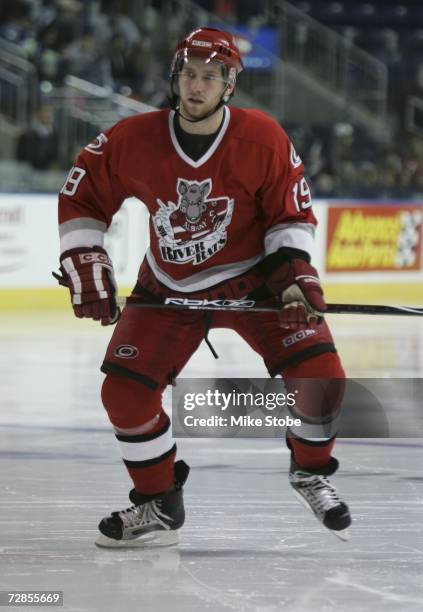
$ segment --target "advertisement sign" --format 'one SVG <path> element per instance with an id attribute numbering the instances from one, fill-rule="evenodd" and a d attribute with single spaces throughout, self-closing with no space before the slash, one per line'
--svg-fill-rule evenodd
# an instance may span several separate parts
<path id="1" fill-rule="evenodd" d="M 328 209 L 326 245 L 326 259 L 325 266 L 326 272 L 399 271 L 422 271 L 422 237 L 423 211 L 421 206 L 405 205 L 378 205 L 334 206 L 330 205 Z"/>
<path id="2" fill-rule="evenodd" d="M 0 274 L 11 274 L 24 267 L 28 254 L 29 249 L 25 234 L 27 215 L 23 204 L 19 202 L 7 201 L 0 206 Z"/>
<path id="3" fill-rule="evenodd" d="M 57 283 L 51 273 L 59 266 L 59 243 L 57 203 L 57 196 L 48 194 L 29 195 L 25 194 L 0 195 L 0 289 L 56 287 Z M 127 199 L 115 217 L 105 238 L 105 247 L 113 261 L 117 280 L 119 284 L 132 286 L 136 281 L 139 266 L 149 242 L 147 214 L 144 206 L 134 198 Z"/>
<path id="4" fill-rule="evenodd" d="M 367 276 L 372 285 L 389 282 L 394 286 L 398 281 L 402 282 L 406 271 L 407 282 L 422 286 L 423 270 L 422 258 L 423 254 L 423 207 L 420 202 L 394 205 L 358 202 L 345 206 L 324 201 L 315 201 L 315 210 L 319 223 L 313 255 L 314 265 L 318 268 L 324 282 L 340 281 L 349 283 L 354 282 L 360 272 L 360 282 L 367 282 Z M 57 270 L 59 259 L 59 237 L 57 225 L 57 196 L 48 194 L 0 194 L 0 289 L 53 288 L 58 286 L 51 274 L 52 270 Z M 139 265 L 149 244 L 148 215 L 145 207 L 135 198 L 128 199 L 115 216 L 105 238 L 105 247 L 113 261 L 119 285 L 129 287 L 135 283 Z M 384 276 L 375 274 L 379 271 L 385 271 Z"/>

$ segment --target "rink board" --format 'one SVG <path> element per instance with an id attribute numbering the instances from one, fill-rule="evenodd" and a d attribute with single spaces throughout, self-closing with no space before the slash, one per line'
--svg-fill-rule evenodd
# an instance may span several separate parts
<path id="1" fill-rule="evenodd" d="M 422 235 L 423 201 L 403 202 L 344 200 L 316 200 L 313 209 L 319 222 L 312 261 L 321 275 L 328 301 L 354 303 L 395 303 L 423 305 L 423 258 Z M 29 310 L 54 310 L 68 307 L 68 293 L 58 287 L 50 272 L 58 267 L 59 243 L 57 227 L 57 196 L 50 194 L 0 194 L 0 311 Z M 128 199 L 116 215 L 106 238 L 105 246 L 113 260 L 121 294 L 128 294 L 136 279 L 138 267 L 148 245 L 148 220 L 146 210 L 135 198 Z"/>

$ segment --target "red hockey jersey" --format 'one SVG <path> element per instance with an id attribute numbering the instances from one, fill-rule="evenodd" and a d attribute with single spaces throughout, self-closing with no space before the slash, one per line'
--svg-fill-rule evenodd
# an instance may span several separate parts
<path id="1" fill-rule="evenodd" d="M 225 107 L 223 123 L 215 140 L 203 156 L 196 161 L 188 157 L 180 147 L 174 131 L 174 111 L 163 110 L 130 117 L 121 121 L 90 144 L 80 153 L 59 195 L 59 219 L 62 252 L 79 246 L 102 245 L 104 233 L 124 200 L 132 196 L 142 201 L 150 212 L 150 246 L 146 254 L 148 262 L 159 281 L 177 291 L 198 291 L 245 272 L 265 256 L 284 246 L 298 248 L 310 253 L 316 221 L 311 208 L 310 192 L 303 175 L 303 165 L 284 131 L 278 123 L 261 111 Z"/>

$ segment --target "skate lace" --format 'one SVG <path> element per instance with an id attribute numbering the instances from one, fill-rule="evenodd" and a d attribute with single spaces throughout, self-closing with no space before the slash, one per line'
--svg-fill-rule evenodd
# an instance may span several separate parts
<path id="1" fill-rule="evenodd" d="M 119 515 L 125 528 L 139 527 L 153 523 L 159 523 L 168 528 L 168 522 L 174 520 L 162 511 L 162 500 L 153 500 L 140 505 L 131 507 L 121 511 Z"/>
<path id="2" fill-rule="evenodd" d="M 324 513 L 336 506 L 342 503 L 335 488 L 325 476 L 314 476 L 310 477 L 304 474 L 303 477 L 297 472 L 299 479 L 298 483 L 304 496 L 307 498 L 315 511 Z"/>

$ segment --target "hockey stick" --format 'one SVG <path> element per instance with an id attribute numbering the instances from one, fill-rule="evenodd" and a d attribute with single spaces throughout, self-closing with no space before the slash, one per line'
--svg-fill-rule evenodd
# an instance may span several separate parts
<path id="1" fill-rule="evenodd" d="M 277 304 L 264 306 L 256 306 L 257 302 L 248 299 L 234 300 L 225 299 L 207 300 L 199 300 L 183 298 L 166 298 L 163 303 L 147 303 L 136 296 L 124 297 L 119 296 L 117 299 L 117 305 L 121 308 L 128 306 L 132 306 L 144 308 L 154 308 L 182 310 L 198 310 L 252 312 L 252 313 L 263 312 L 276 312 L 282 307 Z M 357 314 L 380 315 L 423 316 L 423 307 L 390 306 L 380 305 L 340 304 L 331 303 L 327 305 L 327 310 L 326 314 Z"/>

